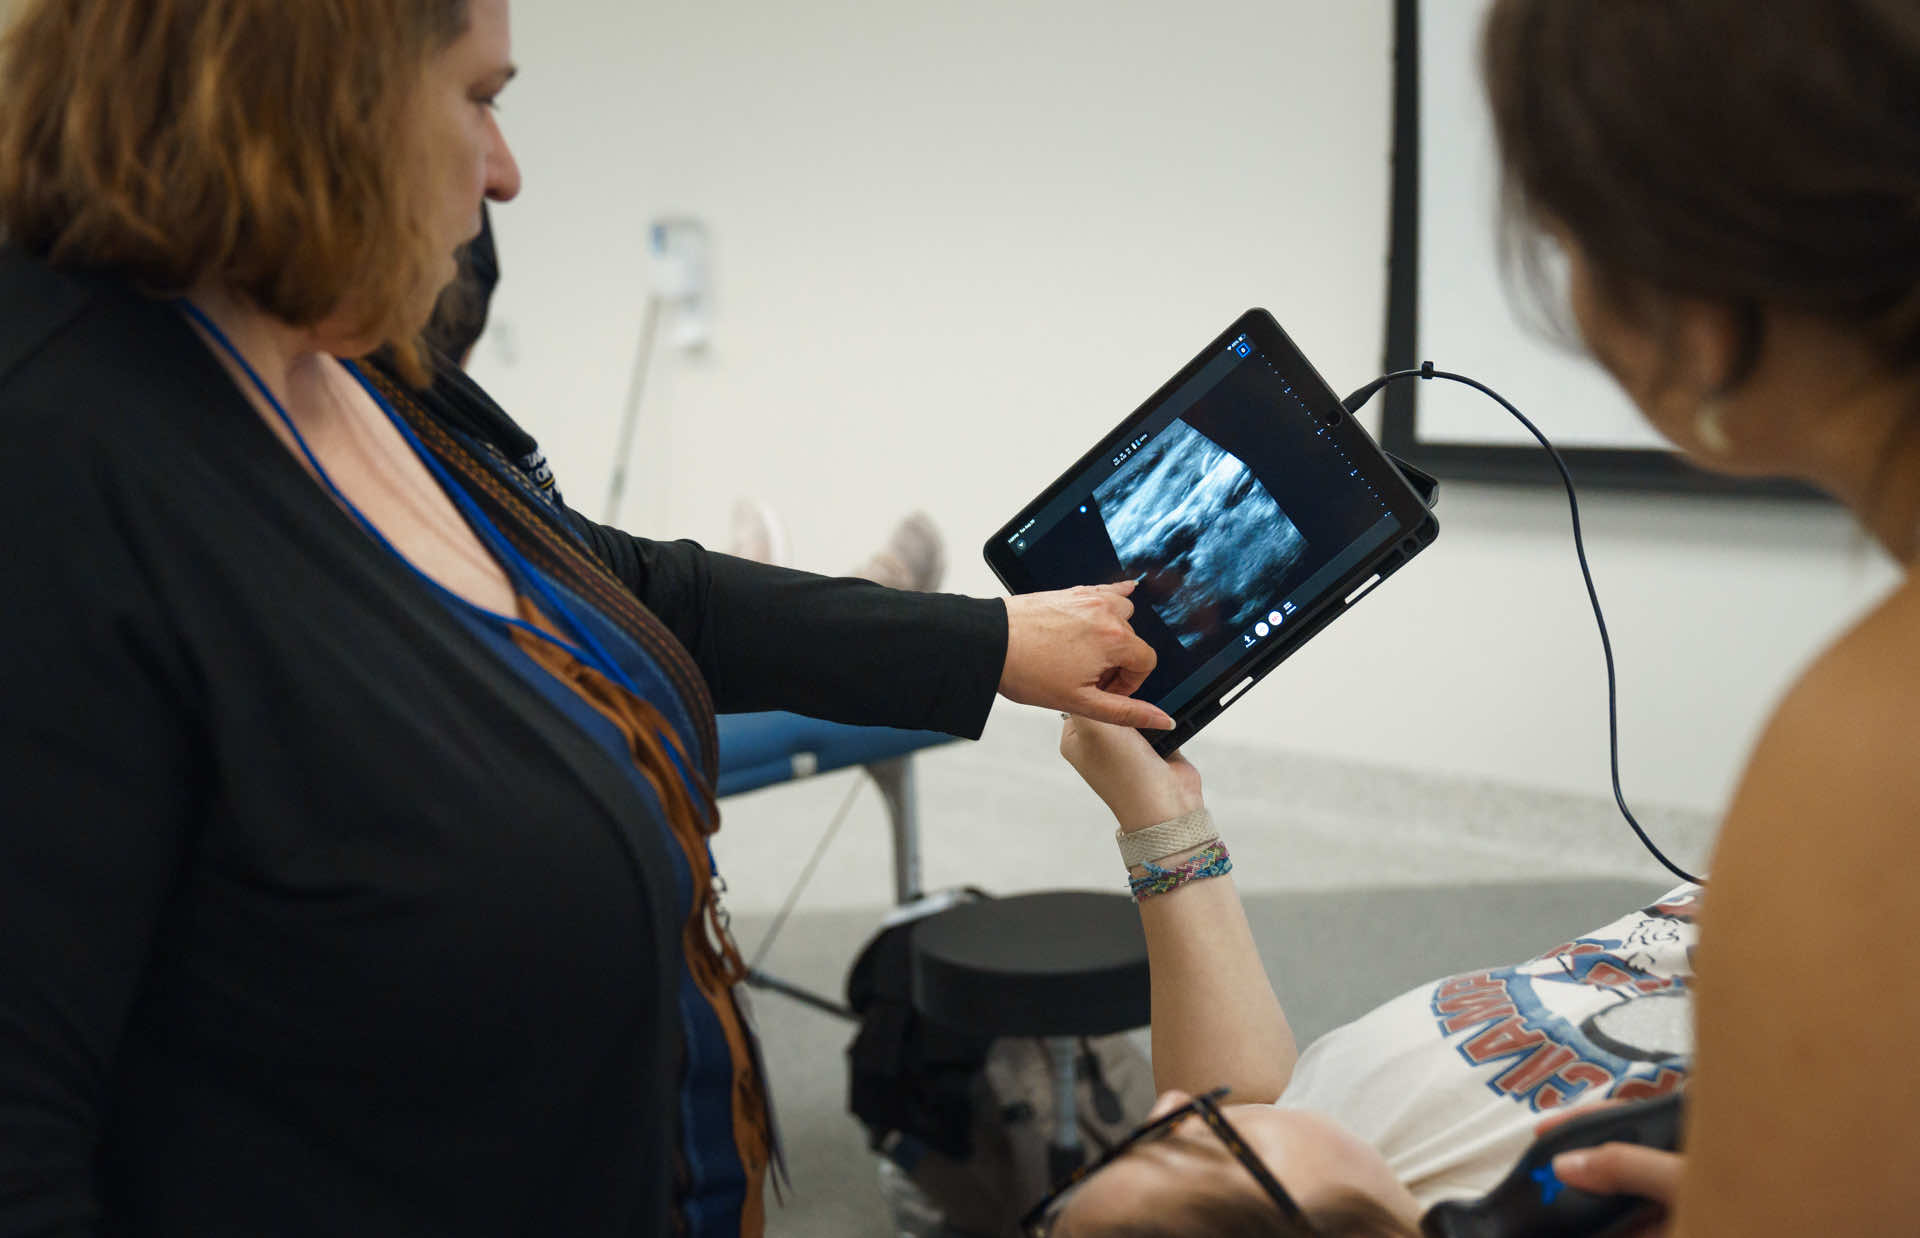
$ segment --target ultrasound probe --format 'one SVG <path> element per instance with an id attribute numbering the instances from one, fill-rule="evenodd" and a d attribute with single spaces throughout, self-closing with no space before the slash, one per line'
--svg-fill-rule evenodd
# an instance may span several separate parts
<path id="1" fill-rule="evenodd" d="M 1634 1232 L 1657 1212 L 1658 1204 L 1629 1194 L 1594 1195 L 1563 1184 L 1553 1169 L 1553 1160 L 1563 1152 L 1614 1142 L 1632 1143 L 1668 1151 L 1681 1150 L 1683 1097 L 1676 1091 L 1658 1099 L 1592 1109 L 1543 1134 L 1499 1184 L 1481 1200 L 1438 1203 L 1421 1218 L 1423 1238 L 1600 1238 Z"/>

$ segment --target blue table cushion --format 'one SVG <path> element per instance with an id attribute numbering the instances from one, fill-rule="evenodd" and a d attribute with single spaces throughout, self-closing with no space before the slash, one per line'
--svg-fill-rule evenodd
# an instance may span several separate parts
<path id="1" fill-rule="evenodd" d="M 722 715 L 718 718 L 719 776 L 717 795 L 727 796 L 840 768 L 875 763 L 955 740 L 943 732 L 845 725 L 782 711 Z"/>

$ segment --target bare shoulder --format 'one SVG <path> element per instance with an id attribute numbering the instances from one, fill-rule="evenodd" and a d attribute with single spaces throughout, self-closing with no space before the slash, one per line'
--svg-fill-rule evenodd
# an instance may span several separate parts
<path id="1" fill-rule="evenodd" d="M 1763 733 L 1744 776 L 1729 819 L 1730 826 L 1750 817 L 1762 821 L 1779 815 L 1772 804 L 1780 801 L 1815 815 L 1800 822 L 1824 830 L 1844 827 L 1846 809 L 1876 817 L 1893 815 L 1912 823 L 1920 809 L 1920 581 L 1909 580 L 1842 636 L 1810 666 L 1785 697 Z M 1894 841 L 1920 852 L 1920 832 Z"/>
<path id="2" fill-rule="evenodd" d="M 1735 916 L 1750 924 L 1793 899 L 1819 898 L 1825 932 L 1883 931 L 1903 922 L 1920 942 L 1920 808 L 1920 585 L 1910 580 L 1851 628 L 1811 665 L 1783 699 L 1754 749 L 1723 826 L 1713 862 L 1705 924 Z"/>
<path id="3" fill-rule="evenodd" d="M 1911 1049 L 1920 1016 L 1920 822 L 1920 588 L 1909 582 L 1859 622 L 1812 665 L 1783 700 L 1753 753 L 1722 831 L 1709 878 L 1697 965 L 1697 1055 L 1689 1105 L 1689 1158 L 1677 1232 L 1688 1237 L 1903 1233 L 1920 1207 L 1920 1182 L 1908 1169 L 1920 1156 L 1920 1125 L 1911 1120 L 1920 1096 L 1920 1062 Z"/>

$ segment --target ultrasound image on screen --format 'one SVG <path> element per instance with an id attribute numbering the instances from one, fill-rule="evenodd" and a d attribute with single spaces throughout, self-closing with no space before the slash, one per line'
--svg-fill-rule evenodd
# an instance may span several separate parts
<path id="1" fill-rule="evenodd" d="M 1282 629 L 1269 616 L 1314 607 L 1324 595 L 1315 575 L 1333 568 L 1365 538 L 1376 536 L 1388 509 L 1341 447 L 1276 366 L 1262 357 L 1246 357 L 1195 381 L 1204 383 L 1179 410 L 1153 411 L 1112 443 L 1112 453 L 1091 457 L 1023 527 L 1008 532 L 1022 591 L 1134 579 L 1133 630 L 1154 649 L 1159 661 L 1136 695 L 1175 711 L 1224 674 L 1228 664 Z"/>
<path id="2" fill-rule="evenodd" d="M 1093 497 L 1124 572 L 1143 583 L 1136 601 L 1144 600 L 1185 649 L 1224 631 L 1243 629 L 1265 611 L 1281 578 L 1307 551 L 1307 540 L 1245 463 L 1184 421 L 1174 420 L 1119 470 L 1094 488 Z"/>

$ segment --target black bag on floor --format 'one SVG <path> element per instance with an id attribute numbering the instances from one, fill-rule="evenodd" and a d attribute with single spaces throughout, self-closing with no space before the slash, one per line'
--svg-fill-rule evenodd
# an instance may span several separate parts
<path id="1" fill-rule="evenodd" d="M 849 1049 L 849 1108 L 867 1129 L 871 1148 L 896 1164 L 945 1219 L 945 1232 L 955 1238 L 1019 1238 L 1017 1220 L 1049 1190 L 1047 1146 L 1054 1124 L 1055 1099 L 1046 1042 L 1029 1038 L 989 1039 L 955 1032 L 920 1016 L 911 1006 L 910 921 L 887 927 L 864 948 L 848 977 L 847 998 L 862 1023 Z M 1087 1156 L 1096 1157 L 1143 1120 L 1155 1097 L 1148 1060 L 1127 1036 L 1081 1039 L 1076 1074 L 1076 1115 Z"/>

